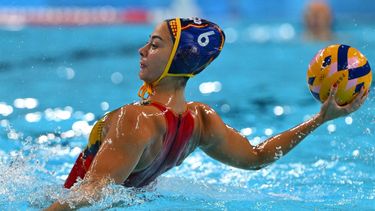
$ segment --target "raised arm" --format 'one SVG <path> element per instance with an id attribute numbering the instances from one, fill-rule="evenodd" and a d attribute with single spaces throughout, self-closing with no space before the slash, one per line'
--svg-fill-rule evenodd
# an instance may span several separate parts
<path id="1" fill-rule="evenodd" d="M 338 106 L 335 100 L 335 95 L 337 91 L 337 87 L 333 87 L 331 90 L 330 96 L 322 106 L 320 112 L 309 120 L 293 128 L 270 138 L 256 146 L 252 146 L 246 138 L 233 129 L 223 123 L 221 119 L 216 113 L 212 112 L 205 118 L 202 120 L 205 127 L 202 133 L 201 140 L 201 149 L 210 156 L 222 162 L 235 167 L 246 169 L 258 169 L 280 158 L 281 156 L 286 154 L 305 138 L 309 134 L 322 124 L 328 121 L 348 114 L 358 109 L 364 101 L 367 94 L 362 90 L 352 103 L 345 106 Z"/>
<path id="2" fill-rule="evenodd" d="M 75 209 L 88 205 L 89 205 L 88 198 L 92 198 L 96 199 L 100 198 L 99 192 L 109 181 L 113 181 L 118 184 L 122 184 L 135 168 L 141 157 L 144 150 L 147 146 L 154 133 L 147 127 L 139 127 L 143 130 L 137 130 L 136 127 L 137 122 L 143 117 L 138 117 L 129 111 L 127 113 L 125 108 L 123 111 L 114 112 L 106 121 L 108 126 L 108 130 L 103 141 L 103 142 L 92 163 L 89 170 L 80 186 L 72 191 L 79 192 L 80 198 L 73 203 Z M 56 202 L 46 210 L 71 210 L 67 203 L 62 204 Z"/>

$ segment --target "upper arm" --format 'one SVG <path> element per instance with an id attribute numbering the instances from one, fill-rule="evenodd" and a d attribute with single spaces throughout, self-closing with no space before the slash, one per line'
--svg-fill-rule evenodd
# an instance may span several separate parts
<path id="1" fill-rule="evenodd" d="M 118 184 L 122 184 L 134 169 L 135 168 L 150 140 L 155 132 L 149 124 L 143 122 L 142 114 L 133 110 L 126 114 L 126 107 L 124 110 L 114 111 L 106 120 L 105 126 L 107 130 L 102 141 L 100 148 L 91 164 L 90 168 L 85 176 L 84 181 L 77 187 L 72 190 L 79 191 L 81 195 L 85 195 L 85 197 L 80 197 L 73 201 L 75 210 L 91 203 L 90 199 L 98 200 L 100 196 L 99 190 L 111 180 Z M 58 209 L 60 210 L 71 209 L 71 204 L 56 202 L 47 209 L 55 210 Z M 139 123 L 142 127 L 138 125 Z"/>
<path id="2" fill-rule="evenodd" d="M 234 129 L 225 124 L 217 113 L 207 106 L 204 106 L 205 111 L 202 114 L 202 131 L 200 143 L 200 148 L 207 154 L 213 158 L 217 160 L 232 166 L 245 169 L 259 169 L 259 159 L 258 152 L 257 148 L 253 147 L 247 139 Z"/>
<path id="3" fill-rule="evenodd" d="M 130 112 L 121 116 L 119 112 L 125 112 L 123 111 L 118 111 L 117 114 L 115 112 L 107 121 L 110 122 L 106 124 L 107 131 L 102 141 L 100 148 L 95 157 L 85 178 L 88 181 L 96 181 L 101 179 L 108 178 L 119 184 L 123 183 L 137 165 L 141 157 L 151 138 L 152 133 L 147 126 L 141 127 L 143 129 L 136 128 L 141 121 L 140 117 Z"/>

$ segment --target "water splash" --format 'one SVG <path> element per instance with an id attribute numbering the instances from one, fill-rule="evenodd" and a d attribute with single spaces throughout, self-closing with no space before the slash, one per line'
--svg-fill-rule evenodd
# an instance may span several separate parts
<path id="1" fill-rule="evenodd" d="M 20 151 L 13 151 L 12 153 L 3 155 L 7 158 L 0 161 L 0 205 L 9 208 L 9 209 L 19 207 L 19 204 L 25 204 L 29 199 L 29 197 L 33 195 L 35 191 L 40 189 L 47 184 L 51 177 L 48 173 L 48 170 L 45 169 L 45 161 L 41 159 L 35 154 L 30 149 L 29 153 L 22 150 Z"/>

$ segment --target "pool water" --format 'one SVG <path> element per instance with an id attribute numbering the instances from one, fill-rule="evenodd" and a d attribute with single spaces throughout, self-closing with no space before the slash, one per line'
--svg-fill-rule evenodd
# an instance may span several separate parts
<path id="1" fill-rule="evenodd" d="M 107 111 L 138 100 L 137 92 L 142 83 L 138 80 L 139 58 L 137 49 L 147 41 L 152 25 L 126 25 L 122 26 L 73 27 L 41 27 L 9 28 L 0 30 L 1 45 L 0 64 L 0 209 L 5 210 L 39 210 L 59 198 L 68 202 L 75 200 L 71 193 L 61 187 L 81 149 L 85 146 L 92 124 Z M 208 157 L 198 149 L 180 166 L 161 176 L 155 184 L 142 191 L 124 188 L 117 185 L 110 185 L 103 190 L 104 198 L 85 210 L 99 209 L 162 210 L 276 210 L 348 209 L 375 210 L 375 205 L 375 101 L 371 92 L 369 98 L 359 111 L 347 117 L 329 122 L 319 128 L 286 156 L 269 166 L 257 171 L 246 171 L 226 166 Z M 205 71 L 188 82 L 186 95 L 188 100 L 203 102 L 213 107 L 227 123 L 245 135 L 253 145 L 259 143 L 269 137 L 292 127 L 319 111 L 320 105 L 309 93 L 306 82 L 307 65 L 318 50 L 330 44 L 343 43 L 355 47 L 368 57 L 370 64 L 375 64 L 375 25 L 360 25 L 352 23 L 348 26 L 336 28 L 336 39 L 330 42 L 308 42 L 302 39 L 301 30 L 296 26 L 277 24 L 250 25 L 244 24 L 224 27 L 228 40 L 221 55 Z M 281 26 L 289 30 L 288 36 L 275 35 Z M 253 36 L 255 32 L 261 32 L 262 36 Z"/>

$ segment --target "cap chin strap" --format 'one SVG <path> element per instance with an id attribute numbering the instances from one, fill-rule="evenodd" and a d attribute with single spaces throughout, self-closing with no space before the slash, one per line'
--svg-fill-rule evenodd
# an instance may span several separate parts
<path id="1" fill-rule="evenodd" d="M 153 90 L 152 85 L 145 82 L 144 83 L 140 88 L 138 92 L 138 96 L 141 98 L 143 99 L 141 100 L 146 100 L 148 97 L 153 94 Z M 148 96 L 146 97 L 145 98 L 146 93 Z"/>

